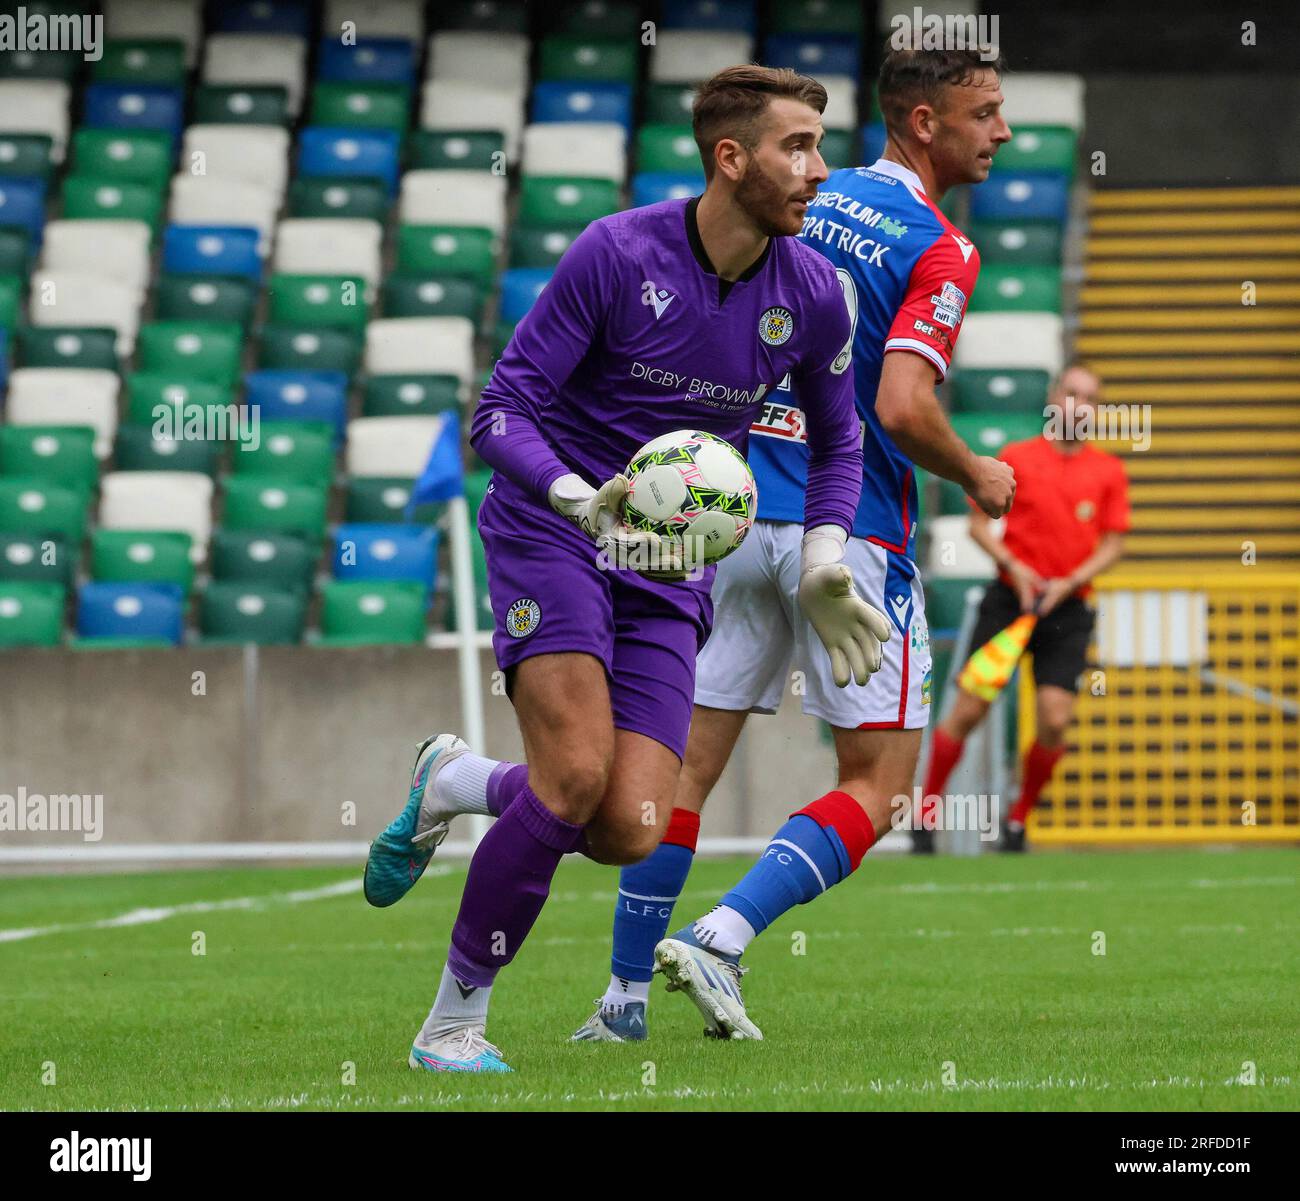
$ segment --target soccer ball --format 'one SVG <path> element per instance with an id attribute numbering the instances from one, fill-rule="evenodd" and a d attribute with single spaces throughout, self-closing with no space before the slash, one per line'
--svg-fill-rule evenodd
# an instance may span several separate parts
<path id="1" fill-rule="evenodd" d="M 726 441 L 705 431 L 679 430 L 657 437 L 636 451 L 626 471 L 630 484 L 624 511 L 626 527 L 636 531 L 648 531 L 681 545 L 686 563 L 696 565 L 714 565 L 741 545 L 756 518 L 757 486 L 746 459 Z"/>

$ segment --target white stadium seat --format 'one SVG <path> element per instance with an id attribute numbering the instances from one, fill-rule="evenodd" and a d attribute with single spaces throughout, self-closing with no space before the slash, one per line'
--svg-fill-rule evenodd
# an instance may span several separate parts
<path id="1" fill-rule="evenodd" d="M 526 34 L 502 32 L 452 31 L 436 32 L 429 40 L 424 79 L 481 85 L 487 80 L 496 90 L 514 92 L 522 99 L 528 89 L 530 43 Z"/>
<path id="2" fill-rule="evenodd" d="M 382 229 L 375 221 L 358 218 L 293 218 L 281 221 L 277 227 L 272 269 L 276 272 L 290 274 L 318 274 L 360 276 L 372 288 L 381 276 L 381 255 Z"/>
<path id="3" fill-rule="evenodd" d="M 823 127 L 828 130 L 856 129 L 857 123 L 857 84 L 850 76 L 826 75 L 817 75 L 818 81 L 826 88 L 828 95 L 828 103 L 822 117 Z"/>
<path id="4" fill-rule="evenodd" d="M 71 270 L 102 276 L 133 287 L 142 301 L 149 281 L 151 262 L 151 230 L 146 223 L 134 220 L 68 219 L 47 222 L 38 265 L 42 269 L 50 271 Z"/>
<path id="5" fill-rule="evenodd" d="M 415 374 L 452 374 L 467 384 L 474 376 L 473 342 L 474 326 L 467 318 L 459 317 L 386 318 L 370 322 L 366 329 L 364 368 L 370 375 Z"/>
<path id="6" fill-rule="evenodd" d="M 244 181 L 179 173 L 172 178 L 170 201 L 170 219 L 173 224 L 256 228 L 260 232 L 262 244 L 258 251 L 265 257 L 274 228 L 280 200 L 272 189 Z"/>
<path id="7" fill-rule="evenodd" d="M 974 313 L 966 316 L 954 354 L 953 368 L 1039 368 L 1055 375 L 1063 366 L 1063 321 L 1059 315 L 1044 313 Z"/>
<path id="8" fill-rule="evenodd" d="M 52 156 L 57 163 L 64 159 L 68 139 L 70 90 L 68 84 L 60 80 L 2 79 L 0 83 L 0 123 L 6 133 L 44 134 L 52 139 Z"/>
<path id="9" fill-rule="evenodd" d="M 57 270 L 39 270 L 32 275 L 28 312 L 30 324 L 42 327 L 70 326 L 112 328 L 117 333 L 116 348 L 119 356 L 127 358 L 133 351 L 140 318 L 140 298 L 136 288 L 129 283 L 82 271 Z"/>
<path id="10" fill-rule="evenodd" d="M 518 157 L 521 136 L 524 122 L 522 97 L 518 92 L 489 85 L 452 80 L 432 79 L 425 83 L 422 98 L 420 124 L 422 128 L 440 130 L 493 129 L 503 132 L 507 159 L 512 162 Z"/>
<path id="11" fill-rule="evenodd" d="M 697 83 L 726 67 L 751 62 L 753 50 L 752 38 L 744 33 L 720 33 L 660 29 L 658 33 L 650 67 L 650 77 L 653 82 Z"/>
<path id="12" fill-rule="evenodd" d="M 9 379 L 6 413 L 8 422 L 17 425 L 54 425 L 89 426 L 95 430 L 94 452 L 102 460 L 110 455 L 118 421 L 118 398 L 120 379 L 115 372 L 101 369 L 73 368 L 19 368 L 12 372 Z"/>
<path id="13" fill-rule="evenodd" d="M 303 39 L 292 35 L 235 33 L 210 35 L 207 39 L 202 77 L 204 82 L 212 84 L 277 85 L 286 87 L 289 112 L 296 116 L 300 110 L 303 97 L 307 46 Z"/>
<path id="14" fill-rule="evenodd" d="M 421 475 L 434 441 L 442 426 L 442 419 L 436 416 L 387 416 L 360 418 L 349 422 L 347 429 L 346 471 L 353 477 L 415 478 Z"/>
<path id="15" fill-rule="evenodd" d="M 978 546 L 970 536 L 968 515 L 961 514 L 931 517 L 927 519 L 929 534 L 928 562 L 925 573 L 927 577 L 950 578 L 992 578 L 996 571 L 996 566 L 990 556 Z M 994 533 L 1000 537 L 1003 521 L 993 522 Z"/>
<path id="16" fill-rule="evenodd" d="M 186 128 L 179 168 L 180 174 L 195 174 L 196 154 L 202 153 L 204 172 L 209 177 L 238 180 L 255 184 L 275 193 L 278 199 L 283 197 L 289 173 L 290 141 L 288 131 L 278 126 L 227 124 L 196 124 Z"/>
<path id="17" fill-rule="evenodd" d="M 194 563 L 200 563 L 206 558 L 211 529 L 212 478 L 203 473 L 160 471 L 108 472 L 101 477 L 100 526 L 107 529 L 138 531 L 146 530 L 181 531 L 189 534 L 192 540 L 190 555 Z"/>
<path id="18" fill-rule="evenodd" d="M 339 37 L 347 23 L 354 25 L 357 38 L 399 38 L 407 40 L 418 46 L 424 35 L 423 0 L 368 0 L 359 5 L 353 0 L 327 0 L 321 33 L 323 37 Z"/>
<path id="19" fill-rule="evenodd" d="M 605 179 L 621 185 L 626 181 L 626 131 L 622 125 L 610 123 L 549 122 L 527 125 L 523 137 L 523 174 L 534 176 L 568 176 Z"/>
<path id="20" fill-rule="evenodd" d="M 1010 72 L 1001 80 L 1004 99 L 1002 115 L 1013 128 L 1025 124 L 1069 126 L 1078 134 L 1084 126 L 1084 82 L 1082 76 L 1065 73 L 1022 73 Z"/>
<path id="21" fill-rule="evenodd" d="M 407 172 L 402 178 L 399 212 L 402 225 L 437 225 L 488 228 L 498 235 L 504 231 L 506 219 L 506 178 L 489 173 L 452 170 L 416 170 Z"/>
<path id="22" fill-rule="evenodd" d="M 157 0 L 104 0 L 104 33 L 107 38 L 118 40 L 174 40 L 184 43 L 187 66 L 193 66 L 196 60 L 197 49 L 202 36 L 202 21 L 201 0 L 166 0 L 165 4 Z"/>

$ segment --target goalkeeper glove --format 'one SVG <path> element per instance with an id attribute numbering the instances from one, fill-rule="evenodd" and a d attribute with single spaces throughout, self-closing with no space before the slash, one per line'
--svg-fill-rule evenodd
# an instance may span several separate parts
<path id="1" fill-rule="evenodd" d="M 549 488 L 548 499 L 554 511 L 574 524 L 596 543 L 614 566 L 634 570 L 652 579 L 666 581 L 683 580 L 687 574 L 680 549 L 648 531 L 630 531 L 624 525 L 624 505 L 629 487 L 629 480 L 622 474 L 612 477 L 597 490 L 575 473 L 560 476 Z"/>
<path id="2" fill-rule="evenodd" d="M 891 625 L 884 614 L 861 599 L 855 591 L 850 570 L 842 561 L 848 535 L 837 526 L 821 525 L 806 533 L 802 539 L 801 577 L 798 595 L 800 606 L 828 652 L 836 685 L 845 688 L 851 679 L 863 686 L 881 666 L 883 643 L 891 638 Z"/>

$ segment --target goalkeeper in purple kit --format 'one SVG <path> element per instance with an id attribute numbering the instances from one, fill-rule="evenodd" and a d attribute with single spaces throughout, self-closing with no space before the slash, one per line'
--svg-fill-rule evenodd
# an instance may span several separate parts
<path id="1" fill-rule="evenodd" d="M 692 115 L 709 185 L 701 197 L 623 212 L 595 222 L 577 239 L 513 337 L 483 394 L 472 424 L 471 443 L 496 472 L 479 516 L 495 620 L 494 649 L 519 721 L 527 763 L 487 760 L 447 733 L 420 744 L 406 807 L 372 845 L 364 877 L 367 901 L 382 908 L 413 887 L 457 813 L 490 813 L 498 818 L 472 859 L 435 1003 L 410 1052 L 411 1067 L 439 1071 L 508 1071 L 501 1054 L 484 1036 L 489 998 L 497 972 L 516 955 L 542 908 L 561 857 L 574 851 L 606 864 L 633 864 L 654 850 L 668 822 L 691 718 L 696 655 L 712 629 L 711 568 L 691 578 L 667 545 L 622 523 L 626 465 L 642 443 L 679 428 L 709 431 L 743 451 L 764 396 L 788 375 L 796 382 L 807 422 L 809 457 L 799 602 L 830 657 L 837 684 L 863 683 L 879 665 L 889 622 L 858 596 L 842 557 L 862 486 L 862 453 L 850 370 L 850 318 L 841 284 L 824 257 L 794 239 L 826 170 L 817 150 L 826 95 L 822 86 L 789 70 L 744 66 L 727 69 L 701 86 Z"/>

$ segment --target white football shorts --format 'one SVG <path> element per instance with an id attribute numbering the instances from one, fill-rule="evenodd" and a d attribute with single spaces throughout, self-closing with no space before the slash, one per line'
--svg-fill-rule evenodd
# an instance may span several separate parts
<path id="1" fill-rule="evenodd" d="M 787 688 L 801 697 L 803 712 L 841 728 L 921 728 L 927 724 L 932 693 L 932 662 L 921 580 L 912 560 L 859 537 L 848 538 L 844 561 L 850 568 L 858 595 L 890 617 L 893 637 L 883 645 L 882 667 L 863 685 L 835 686 L 829 656 L 797 602 L 803 528 L 798 524 L 759 520 L 739 549 L 719 564 L 712 591 L 714 618 L 711 634 L 697 658 L 695 704 L 727 710 L 775 714 Z"/>

